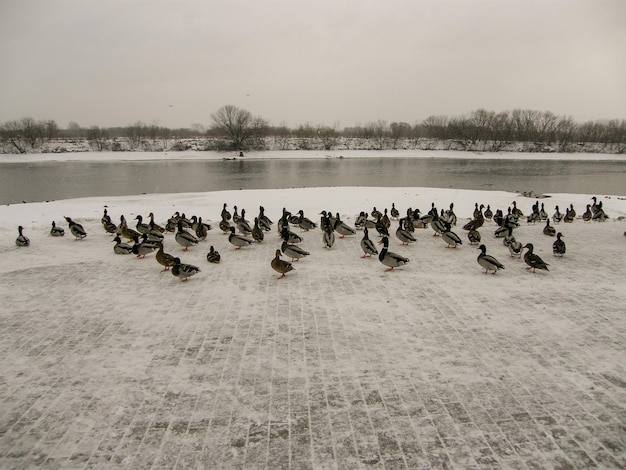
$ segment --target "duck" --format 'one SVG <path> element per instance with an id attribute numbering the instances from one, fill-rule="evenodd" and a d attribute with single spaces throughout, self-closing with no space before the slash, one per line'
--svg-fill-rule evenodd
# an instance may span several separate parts
<path id="1" fill-rule="evenodd" d="M 334 227 L 333 227 L 336 232 L 340 234 L 340 238 L 344 238 L 345 236 L 356 235 L 356 230 L 341 220 L 338 212 L 335 219 Z"/>
<path id="2" fill-rule="evenodd" d="M 280 233 L 281 238 L 289 243 L 295 244 L 297 243 L 301 243 L 303 240 L 303 238 L 297 234 L 289 230 L 288 226 L 284 226 L 281 232 Z"/>
<path id="3" fill-rule="evenodd" d="M 329 223 L 324 229 L 322 238 L 324 246 L 325 247 L 330 249 L 334 245 L 335 239 L 335 234 L 333 228 Z"/>
<path id="4" fill-rule="evenodd" d="M 563 214 L 560 212 L 559 207 L 557 204 L 555 207 L 555 212 L 552 217 L 553 221 L 553 222 L 557 224 L 560 223 L 563 218 Z"/>
<path id="5" fill-rule="evenodd" d="M 139 237 L 141 234 L 135 230 L 128 227 L 127 222 L 124 215 L 120 215 L 120 224 L 118 228 L 120 235 L 124 238 L 128 240 L 134 240 L 135 236 Z"/>
<path id="6" fill-rule="evenodd" d="M 187 282 L 188 278 L 200 272 L 200 270 L 198 267 L 188 264 L 183 264 L 179 258 L 176 258 L 171 270 L 172 274 L 173 275 L 180 278 L 182 282 Z"/>
<path id="7" fill-rule="evenodd" d="M 260 228 L 259 221 L 258 217 L 255 217 L 254 221 L 254 225 L 251 232 L 252 236 L 252 237 L 256 242 L 261 243 L 264 239 L 264 231 Z"/>
<path id="8" fill-rule="evenodd" d="M 152 231 L 156 231 L 162 234 L 166 231 L 163 227 L 154 222 L 154 216 L 153 212 L 150 212 L 148 216 L 150 220 L 149 224 L 150 228 Z"/>
<path id="9" fill-rule="evenodd" d="M 518 207 L 517 209 L 516 201 L 514 201 L 512 202 L 513 210 L 512 208 L 512 213 L 515 217 L 519 218 L 523 217 L 524 214 L 523 213 Z"/>
<path id="10" fill-rule="evenodd" d="M 492 218 L 492 219 L 498 226 L 502 226 L 504 219 L 503 213 L 501 209 L 497 209 L 495 213 Z"/>
<path id="11" fill-rule="evenodd" d="M 150 228 L 148 232 L 144 234 L 148 240 L 152 242 L 156 242 L 163 241 L 164 237 L 163 232 L 161 232 L 153 227 L 154 224 L 151 220 L 149 223 L 149 228 Z"/>
<path id="12" fill-rule="evenodd" d="M 212 263 L 217 264 L 221 261 L 221 256 L 219 252 L 211 245 L 208 252 L 206 257 L 208 262 Z"/>
<path id="13" fill-rule="evenodd" d="M 230 230 L 231 226 L 227 219 L 223 218 L 222 219 L 219 223 L 219 227 L 225 234 L 230 233 Z"/>
<path id="14" fill-rule="evenodd" d="M 389 267 L 386 272 L 393 270 L 394 268 L 406 265 L 409 261 L 409 259 L 396 253 L 388 251 L 389 241 L 388 236 L 383 236 L 379 244 L 383 244 L 383 248 L 380 252 L 378 257 L 380 262 L 384 265 Z"/>
<path id="15" fill-rule="evenodd" d="M 485 219 L 490 220 L 492 219 L 493 215 L 493 213 L 491 209 L 489 203 L 486 208 L 483 215 Z"/>
<path id="16" fill-rule="evenodd" d="M 354 224 L 356 229 L 362 229 L 365 227 L 365 223 L 367 219 L 366 213 L 362 210 L 357 217 L 356 216 Z"/>
<path id="17" fill-rule="evenodd" d="M 575 212 L 571 210 L 569 209 L 571 208 L 566 208 L 566 212 L 563 218 L 563 222 L 568 223 L 573 223 L 575 216 Z"/>
<path id="18" fill-rule="evenodd" d="M 573 220 L 576 216 L 576 211 L 574 209 L 573 204 L 570 204 L 570 213 Z"/>
<path id="19" fill-rule="evenodd" d="M 453 209 L 454 205 L 455 204 L 451 203 L 450 202 L 449 209 L 445 211 L 444 215 L 445 215 L 444 221 L 450 225 L 452 226 L 456 226 L 457 220 L 456 214 L 455 214 Z"/>
<path id="20" fill-rule="evenodd" d="M 388 230 L 391 226 L 391 222 L 389 217 L 387 208 L 385 208 L 384 211 L 384 213 L 381 219 L 382 222 Z"/>
<path id="21" fill-rule="evenodd" d="M 372 218 L 376 220 L 380 217 L 382 217 L 383 214 L 374 206 L 373 209 L 370 214 L 372 217 Z"/>
<path id="22" fill-rule="evenodd" d="M 546 220 L 548 217 L 547 213 L 544 206 L 544 203 L 541 203 L 541 207 L 539 211 L 541 221 L 542 220 Z"/>
<path id="23" fill-rule="evenodd" d="M 449 247 L 455 248 L 460 245 L 462 245 L 462 241 L 458 235 L 449 229 L 448 229 L 441 233 L 442 240 L 446 242 L 447 244 L 447 248 L 451 248 Z"/>
<path id="24" fill-rule="evenodd" d="M 450 225 L 439 217 L 436 212 L 432 215 L 431 227 L 434 232 L 433 236 L 440 236 L 444 232 L 450 229 Z"/>
<path id="25" fill-rule="evenodd" d="M 240 250 L 243 246 L 249 246 L 255 242 L 243 236 L 235 234 L 235 227 L 230 227 L 229 241 L 232 245 L 236 247 L 236 250 Z"/>
<path id="26" fill-rule="evenodd" d="M 56 225 L 55 221 L 52 221 L 52 223 L 50 231 L 50 235 L 54 237 L 59 237 L 64 236 L 65 232 L 63 228 L 61 227 L 56 226 Z"/>
<path id="27" fill-rule="evenodd" d="M 397 220 L 399 217 L 399 212 L 397 208 L 395 207 L 395 203 L 392 202 L 392 205 L 390 211 L 390 215 L 392 219 Z"/>
<path id="28" fill-rule="evenodd" d="M 177 224 L 177 230 L 175 235 L 175 239 L 178 244 L 183 247 L 183 251 L 188 251 L 188 247 L 196 245 L 200 242 L 194 235 L 184 229 L 183 226 L 184 224 L 182 220 L 179 220 Z"/>
<path id="29" fill-rule="evenodd" d="M 106 223 L 105 224 L 104 222 L 103 227 L 107 233 L 112 234 L 116 234 L 120 231 L 119 230 L 118 226 L 111 221 Z"/>
<path id="30" fill-rule="evenodd" d="M 511 257 L 516 257 L 521 258 L 521 256 L 523 249 L 521 242 L 517 241 L 517 239 L 512 235 L 510 235 L 510 238 L 509 242 L 508 247 Z"/>
<path id="31" fill-rule="evenodd" d="M 480 243 L 481 239 L 481 235 L 479 231 L 474 229 L 468 232 L 468 239 L 472 245 L 476 245 Z"/>
<path id="32" fill-rule="evenodd" d="M 308 231 L 317 227 L 317 224 L 311 220 L 304 216 L 304 214 L 303 210 L 299 210 L 298 213 L 299 215 L 297 219 L 297 225 L 302 229 L 305 231 Z"/>
<path id="33" fill-rule="evenodd" d="M 202 218 L 203 217 L 199 217 L 195 227 L 195 231 L 197 238 L 201 240 L 205 240 L 208 234 L 208 232 L 211 228 L 210 225 L 203 223 Z"/>
<path id="34" fill-rule="evenodd" d="M 275 253 L 275 257 L 271 260 L 271 266 L 273 270 L 281 274 L 281 275 L 278 279 L 285 277 L 286 273 L 295 270 L 294 266 L 290 262 L 281 259 L 281 250 L 277 249 Z"/>
<path id="35" fill-rule="evenodd" d="M 495 257 L 486 254 L 486 246 L 482 243 L 478 248 L 482 253 L 478 255 L 477 260 L 478 264 L 485 269 L 485 274 L 493 270 L 494 276 L 499 269 L 505 269 L 504 265 L 498 261 Z"/>
<path id="36" fill-rule="evenodd" d="M 180 219 L 180 214 L 177 210 L 167 221 L 165 229 L 168 232 L 175 232 L 178 224 L 178 222 Z"/>
<path id="37" fill-rule="evenodd" d="M 259 226 L 265 231 L 270 231 L 271 229 L 271 225 L 273 225 L 273 221 L 266 216 L 265 214 L 265 210 L 263 206 L 259 206 L 259 217 L 258 215 L 259 222 Z"/>
<path id="38" fill-rule="evenodd" d="M 555 236 L 556 232 L 556 230 L 552 225 L 551 227 L 549 219 L 546 219 L 546 224 L 544 228 L 543 229 L 543 234 L 551 237 Z"/>
<path id="39" fill-rule="evenodd" d="M 558 232 L 556 236 L 556 240 L 553 244 L 553 254 L 556 256 L 561 257 L 565 254 L 566 250 L 566 246 L 564 241 L 561 239 L 565 236 L 560 232 Z"/>
<path id="40" fill-rule="evenodd" d="M 463 226 L 463 229 L 468 231 L 471 230 L 476 230 L 481 227 L 484 223 L 484 217 L 482 213 L 484 206 L 481 204 L 477 212 L 475 211 L 474 215 L 475 215 L 474 219 L 473 219 Z"/>
<path id="41" fill-rule="evenodd" d="M 546 263 L 537 255 L 533 253 L 534 247 L 532 243 L 528 243 L 523 247 L 528 250 L 524 255 L 524 260 L 527 265 L 527 270 L 532 269 L 534 273 L 536 269 L 544 270 L 549 271 L 548 266 L 550 265 Z"/>
<path id="42" fill-rule="evenodd" d="M 25 247 L 30 245 L 30 240 L 27 236 L 23 235 L 23 227 L 20 225 L 18 228 L 18 232 L 19 234 L 15 241 L 15 244 L 19 247 Z"/>
<path id="43" fill-rule="evenodd" d="M 363 229 L 364 233 L 363 237 L 360 242 L 360 245 L 364 253 L 364 255 L 360 258 L 370 257 L 373 255 L 377 255 L 378 251 L 373 241 L 370 240 L 368 234 L 368 230 L 366 227 Z"/>
<path id="44" fill-rule="evenodd" d="M 403 218 L 398 221 L 398 226 L 395 233 L 397 239 L 404 245 L 408 245 L 411 243 L 415 243 L 416 239 L 411 232 L 404 228 L 404 224 L 405 218 Z"/>
<path id="45" fill-rule="evenodd" d="M 223 220 L 230 221 L 232 216 L 230 212 L 227 209 L 227 203 L 223 203 L 223 208 L 221 212 L 221 217 Z"/>
<path id="46" fill-rule="evenodd" d="M 145 234 L 149 232 L 150 228 L 148 224 L 144 223 L 143 222 L 143 218 L 141 215 L 137 215 L 134 219 L 138 221 L 136 225 L 136 230 L 141 234 Z"/>
<path id="47" fill-rule="evenodd" d="M 240 233 L 244 235 L 251 235 L 252 231 L 252 229 L 249 224 L 249 223 L 245 218 L 245 209 L 242 209 L 241 214 L 237 219 L 236 222 L 233 214 L 233 219 L 235 222 Z"/>
<path id="48" fill-rule="evenodd" d="M 281 247 L 282 253 L 286 256 L 290 257 L 292 262 L 297 261 L 301 258 L 303 258 L 310 255 L 310 253 L 299 246 L 298 245 L 290 244 L 286 241 L 283 241 Z"/>
<path id="49" fill-rule="evenodd" d="M 593 214 L 592 220 L 594 221 L 598 221 L 602 222 L 606 221 L 609 217 L 604 211 L 602 205 L 602 201 L 600 201 L 597 205 L 595 212 Z M 593 212 L 593 208 L 592 206 L 592 210 Z"/>
<path id="50" fill-rule="evenodd" d="M 379 215 L 376 221 L 376 225 L 375 226 L 376 230 L 380 236 L 387 236 L 388 238 L 389 234 L 388 229 L 385 224 L 382 220 L 382 215 Z"/>
<path id="51" fill-rule="evenodd" d="M 592 216 L 591 205 L 589 204 L 586 205 L 586 210 L 583 214 L 582 217 L 583 221 L 588 222 L 592 220 Z"/>
<path id="52" fill-rule="evenodd" d="M 134 244 L 132 248 L 133 253 L 135 254 L 137 258 L 145 258 L 146 255 L 155 251 L 156 245 L 152 243 L 148 242 L 147 243 L 144 239 L 141 243 L 138 236 L 135 236 L 134 240 Z"/>
<path id="53" fill-rule="evenodd" d="M 132 246 L 126 243 L 122 242 L 120 236 L 118 235 L 117 234 L 113 240 L 116 244 L 114 245 L 113 250 L 115 254 L 129 254 L 133 253 L 133 249 Z"/>
<path id="54" fill-rule="evenodd" d="M 478 217 L 480 215 L 481 211 L 478 206 L 478 204 L 479 203 L 475 202 L 475 207 L 473 213 L 473 217 L 474 219 Z"/>
<path id="55" fill-rule="evenodd" d="M 65 219 L 69 225 L 70 231 L 72 234 L 76 239 L 76 240 L 83 239 L 87 236 L 87 232 L 86 232 L 81 224 L 74 222 L 71 218 L 66 216 Z"/>
<path id="56" fill-rule="evenodd" d="M 111 223 L 111 217 L 108 215 L 107 206 L 105 206 L 101 220 L 102 225 L 104 225 L 108 223 Z"/>
<path id="57" fill-rule="evenodd" d="M 169 268 L 174 266 L 176 262 L 176 257 L 168 253 L 164 252 L 164 247 L 162 242 L 157 242 L 158 249 L 155 255 L 156 261 L 164 267 L 161 271 L 162 272 L 169 270 Z"/>

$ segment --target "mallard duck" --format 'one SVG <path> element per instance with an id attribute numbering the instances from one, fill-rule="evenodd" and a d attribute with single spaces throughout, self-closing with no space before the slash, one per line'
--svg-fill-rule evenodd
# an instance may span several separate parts
<path id="1" fill-rule="evenodd" d="M 164 267 L 161 271 L 162 272 L 169 270 L 169 268 L 174 266 L 176 262 L 176 257 L 168 253 L 164 252 L 164 247 L 162 242 L 157 242 L 158 249 L 155 255 L 156 261 Z"/>
<path id="2" fill-rule="evenodd" d="M 439 217 L 439 216 L 436 212 L 430 216 L 432 216 L 431 227 L 434 232 L 433 236 L 440 236 L 444 232 L 450 229 L 450 225 Z"/>
<path id="3" fill-rule="evenodd" d="M 141 234 L 135 230 L 128 227 L 127 222 L 124 215 L 120 215 L 120 224 L 118 228 L 120 235 L 124 238 L 128 240 L 133 240 L 137 236 L 138 238 Z"/>
<path id="4" fill-rule="evenodd" d="M 563 214 L 560 212 L 559 207 L 557 204 L 555 207 L 555 211 L 552 217 L 554 223 L 558 224 L 559 223 L 560 223 L 563 218 Z"/>
<path id="5" fill-rule="evenodd" d="M 367 214 L 363 211 L 361 211 L 357 217 L 356 216 L 354 224 L 356 229 L 362 229 L 365 227 L 365 223 L 367 219 Z"/>
<path id="6" fill-rule="evenodd" d="M 510 240 L 508 247 L 511 257 L 516 257 L 521 258 L 521 253 L 522 255 L 523 248 L 522 244 L 518 241 L 516 239 L 513 235 L 512 237 L 511 235 Z"/>
<path id="7" fill-rule="evenodd" d="M 233 223 L 237 224 L 241 217 L 238 213 L 238 209 L 236 205 L 234 207 L 233 205 L 233 210 L 232 219 Z"/>
<path id="8" fill-rule="evenodd" d="M 481 227 L 484 223 L 484 217 L 482 213 L 484 206 L 481 204 L 477 211 L 476 210 L 474 214 L 474 218 L 463 226 L 463 229 L 468 231 L 471 230 L 476 230 Z"/>
<path id="9" fill-rule="evenodd" d="M 145 235 L 149 241 L 156 242 L 163 241 L 164 237 L 163 232 L 161 232 L 153 227 L 154 223 L 150 220 L 149 225 L 150 229 Z"/>
<path id="10" fill-rule="evenodd" d="M 576 211 L 574 209 L 573 204 L 570 204 L 570 214 L 572 218 L 575 218 L 576 216 Z"/>
<path id="11" fill-rule="evenodd" d="M 63 228 L 61 227 L 56 226 L 56 225 L 55 221 L 52 221 L 52 225 L 50 231 L 50 235 L 54 237 L 59 237 L 64 236 L 65 232 Z"/>
<path id="12" fill-rule="evenodd" d="M 561 257 L 565 254 L 566 250 L 566 245 L 564 241 L 562 239 L 563 235 L 560 231 L 556 236 L 556 240 L 553 244 L 553 255 Z"/>
<path id="13" fill-rule="evenodd" d="M 208 252 L 206 257 L 208 262 L 216 264 L 220 262 L 221 258 L 221 257 L 220 253 L 216 250 L 215 250 L 213 246 L 210 246 L 209 252 Z"/>
<path id="14" fill-rule="evenodd" d="M 143 218 L 141 215 L 137 215 L 134 219 L 138 221 L 136 225 L 136 230 L 141 234 L 145 234 L 149 232 L 150 228 L 148 224 L 144 223 L 143 222 Z"/>
<path id="15" fill-rule="evenodd" d="M 447 248 L 456 248 L 457 246 L 462 244 L 462 241 L 458 235 L 449 229 L 441 233 L 442 240 L 446 242 L 447 244 Z"/>
<path id="16" fill-rule="evenodd" d="M 523 247 L 528 250 L 524 255 L 524 262 L 528 265 L 527 269 L 529 270 L 532 269 L 534 273 L 536 269 L 544 270 L 549 271 L 548 267 L 549 265 L 542 260 L 539 256 L 533 253 L 534 248 L 532 243 L 528 243 Z"/>
<path id="17" fill-rule="evenodd" d="M 265 214 L 265 210 L 263 206 L 259 206 L 259 217 L 258 215 L 259 222 L 259 226 L 265 231 L 270 231 L 271 229 L 271 225 L 273 225 L 273 223 Z"/>
<path id="18" fill-rule="evenodd" d="M 391 222 L 388 213 L 388 211 L 385 207 L 384 212 L 384 213 L 381 219 L 382 222 L 388 230 L 391 226 Z"/>
<path id="19" fill-rule="evenodd" d="M 108 223 L 111 223 L 111 217 L 108 215 L 107 206 L 105 206 L 101 220 L 102 225 L 104 225 Z"/>
<path id="20" fill-rule="evenodd" d="M 405 218 L 403 218 L 398 221 L 398 226 L 395 233 L 397 239 L 404 245 L 408 245 L 416 242 L 416 238 L 414 237 L 412 233 L 404 228 L 404 224 Z"/>
<path id="21" fill-rule="evenodd" d="M 71 218 L 66 216 L 65 219 L 69 225 L 70 231 L 72 234 L 76 239 L 76 240 L 83 239 L 87 236 L 87 232 L 86 232 L 81 224 L 74 222 Z"/>
<path id="22" fill-rule="evenodd" d="M 365 226 L 364 233 L 363 237 L 360 242 L 360 245 L 364 253 L 363 258 L 378 254 L 378 251 L 374 243 L 369 239 L 368 234 L 368 230 Z"/>
<path id="23" fill-rule="evenodd" d="M 391 218 L 397 220 L 399 217 L 399 212 L 397 208 L 395 207 L 395 203 L 392 202 L 392 206 L 390 212 L 390 214 Z"/>
<path id="24" fill-rule="evenodd" d="M 297 225 L 302 229 L 306 231 L 308 231 L 317 227 L 317 224 L 311 220 L 304 216 L 304 214 L 303 210 L 299 210 L 298 213 L 299 215 L 296 220 L 297 220 Z"/>
<path id="25" fill-rule="evenodd" d="M 484 218 L 488 220 L 491 220 L 493 216 L 493 213 L 491 209 L 489 203 L 483 214 Z"/>
<path id="26" fill-rule="evenodd" d="M 245 214 L 245 209 L 242 209 L 242 215 L 238 217 L 237 221 L 234 222 L 237 226 L 238 231 L 243 235 L 251 235 L 252 233 L 252 229 L 249 224 L 247 220 L 243 217 L 244 212 Z M 234 221 L 234 217 L 233 215 L 233 219 Z"/>
<path id="27" fill-rule="evenodd" d="M 203 223 L 202 218 L 203 217 L 199 217 L 197 222 L 195 225 L 195 232 L 198 239 L 203 240 L 207 238 L 208 232 L 211 228 L 210 225 Z"/>
<path id="28" fill-rule="evenodd" d="M 501 209 L 497 209 L 492 219 L 498 226 L 502 226 L 504 219 L 503 213 Z"/>
<path id="29" fill-rule="evenodd" d="M 380 216 L 381 218 L 383 214 L 374 206 L 372 211 L 370 215 L 371 215 L 373 219 L 377 220 Z"/>
<path id="30" fill-rule="evenodd" d="M 376 221 L 376 223 L 375 228 L 379 235 L 382 236 L 387 236 L 388 238 L 389 234 L 388 229 L 385 224 L 382 220 L 382 215 L 379 215 Z"/>
<path id="31" fill-rule="evenodd" d="M 340 219 L 339 213 L 337 213 L 335 218 L 334 227 L 333 227 L 336 232 L 340 234 L 340 238 L 344 238 L 345 236 L 356 235 L 356 230 L 348 225 Z"/>
<path id="32" fill-rule="evenodd" d="M 150 230 L 159 232 L 160 233 L 165 233 L 166 229 L 154 222 L 154 216 L 153 212 L 150 212 L 149 215 L 150 223 L 149 221 Z"/>
<path id="33" fill-rule="evenodd" d="M 286 256 L 290 257 L 292 262 L 297 261 L 301 258 L 310 255 L 310 253 L 297 245 L 291 244 L 284 240 L 281 246 L 282 253 Z"/>
<path id="34" fill-rule="evenodd" d="M 481 235 L 479 231 L 477 230 L 470 230 L 468 233 L 468 238 L 470 242 L 471 245 L 479 244 L 481 240 Z"/>
<path id="35" fill-rule="evenodd" d="M 184 282 L 188 280 L 188 278 L 200 272 L 200 270 L 198 267 L 188 264 L 182 264 L 180 258 L 175 258 L 175 263 L 172 267 L 171 271 L 173 275 L 180 278 Z"/>
<path id="36" fill-rule="evenodd" d="M 383 236 L 383 237 L 379 244 L 383 244 L 383 248 L 379 254 L 379 261 L 384 265 L 389 267 L 386 271 L 390 271 L 397 267 L 406 265 L 409 261 L 409 259 L 393 252 L 388 251 L 389 241 L 388 236 Z"/>
<path id="37" fill-rule="evenodd" d="M 295 269 L 291 263 L 287 261 L 281 259 L 281 252 L 278 248 L 275 253 L 275 257 L 272 259 L 271 264 L 272 269 L 281 274 L 281 275 L 278 279 L 285 277 L 286 273 L 291 271 Z"/>
<path id="38" fill-rule="evenodd" d="M 444 215 L 445 215 L 444 221 L 447 223 L 452 226 L 456 226 L 457 220 L 456 214 L 455 214 L 453 210 L 454 204 L 450 203 L 449 209 L 445 211 Z"/>
<path id="39" fill-rule="evenodd" d="M 112 234 L 118 234 L 119 230 L 118 226 L 111 221 L 112 222 L 105 223 L 104 222 L 103 227 L 107 233 Z"/>
<path id="40" fill-rule="evenodd" d="M 543 229 L 543 234 L 551 237 L 555 236 L 556 232 L 556 230 L 552 225 L 551 227 L 549 219 L 546 219 L 546 224 L 544 228 Z"/>
<path id="41" fill-rule="evenodd" d="M 223 205 L 223 208 L 221 212 L 221 217 L 223 220 L 230 221 L 232 216 L 230 212 L 227 209 L 227 205 L 225 202 Z"/>
<path id="42" fill-rule="evenodd" d="M 517 209 L 516 201 L 513 201 L 512 204 L 513 208 L 511 212 L 515 217 L 519 218 L 523 217 L 524 214 L 523 213 L 518 207 Z"/>
<path id="43" fill-rule="evenodd" d="M 231 227 L 230 229 L 229 242 L 239 250 L 244 246 L 248 246 L 254 243 L 254 241 L 243 236 L 235 234 L 235 227 Z"/>
<path id="44" fill-rule="evenodd" d="M 575 216 L 575 211 L 573 215 L 572 212 L 569 208 L 566 208 L 566 212 L 563 218 L 563 222 L 566 223 L 573 223 Z"/>
<path id="45" fill-rule="evenodd" d="M 544 206 L 544 203 L 541 203 L 541 207 L 539 211 L 541 221 L 542 220 L 546 220 L 548 217 L 547 213 Z"/>
<path id="46" fill-rule="evenodd" d="M 325 228 L 323 234 L 322 240 L 323 240 L 324 247 L 328 248 L 332 248 L 334 244 L 335 240 L 335 236 L 333 228 L 329 223 Z"/>
<path id="47" fill-rule="evenodd" d="M 285 225 L 280 233 L 281 238 L 289 243 L 301 243 L 303 240 L 303 238 L 297 234 L 293 232 L 286 226 Z"/>
<path id="48" fill-rule="evenodd" d="M 18 228 L 18 232 L 19 234 L 15 241 L 15 244 L 20 247 L 30 246 L 30 242 L 29 238 L 24 235 L 23 234 L 23 227 L 20 225 Z"/>
<path id="49" fill-rule="evenodd" d="M 504 236 L 503 241 L 503 245 L 508 247 L 509 246 L 510 246 L 511 241 L 515 239 L 513 235 L 513 227 L 508 226 L 510 227 L 505 227 L 507 230 L 507 234 Z"/>
<path id="50" fill-rule="evenodd" d="M 219 227 L 223 232 L 227 234 L 230 233 L 231 224 L 225 219 L 223 218 L 219 223 Z"/>
<path id="51" fill-rule="evenodd" d="M 481 254 L 478 255 L 477 260 L 478 264 L 485 269 L 485 274 L 493 270 L 494 276 L 496 272 L 501 269 L 505 269 L 504 265 L 498 261 L 495 257 L 486 254 L 486 246 L 483 244 L 481 244 L 478 249 L 481 250 Z"/>
<path id="52" fill-rule="evenodd" d="M 155 244 L 147 242 L 144 239 L 141 243 L 138 236 L 135 236 L 134 240 L 134 244 L 132 248 L 133 253 L 139 258 L 145 258 L 146 255 L 155 251 L 157 248 Z"/>
<path id="53" fill-rule="evenodd" d="M 114 245 L 113 250 L 115 254 L 129 254 L 133 253 L 133 249 L 132 246 L 126 243 L 122 242 L 120 237 L 121 236 L 117 235 L 116 236 L 113 240 L 116 244 Z"/>
<path id="54" fill-rule="evenodd" d="M 183 251 L 188 251 L 188 247 L 196 245 L 200 242 L 194 235 L 184 229 L 183 226 L 184 224 L 182 220 L 179 220 L 177 224 L 177 230 L 175 235 L 175 239 L 177 243 L 183 247 Z"/>
<path id="55" fill-rule="evenodd" d="M 592 216 L 591 205 L 587 204 L 586 206 L 586 210 L 583 214 L 582 217 L 583 221 L 588 222 L 592 220 Z"/>
<path id="56" fill-rule="evenodd" d="M 478 217 L 480 215 L 481 211 L 482 210 L 479 210 L 478 204 L 479 203 L 475 202 L 475 207 L 473 213 L 473 217 L 474 219 Z"/>
<path id="57" fill-rule="evenodd" d="M 603 222 L 610 218 L 609 217 L 605 212 L 604 213 L 602 201 L 600 201 L 597 205 L 594 213 L 593 214 L 592 220 L 594 221 L 598 221 Z M 593 212 L 593 208 L 592 206 L 592 210 Z"/>
<path id="58" fill-rule="evenodd" d="M 259 224 L 259 220 L 257 216 L 254 220 L 254 225 L 251 233 L 253 238 L 256 242 L 261 243 L 264 239 L 264 231 L 260 228 Z"/>

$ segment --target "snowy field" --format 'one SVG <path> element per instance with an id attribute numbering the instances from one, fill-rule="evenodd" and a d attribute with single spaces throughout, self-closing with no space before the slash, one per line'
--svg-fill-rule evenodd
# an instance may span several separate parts
<path id="1" fill-rule="evenodd" d="M 506 266 L 495 275 L 485 275 L 462 227 L 472 216 L 475 202 L 506 211 L 513 201 L 527 215 L 536 200 L 507 192 L 420 188 L 345 188 L 240 191 L 90 198 L 0 207 L 0 354 L 0 467 L 7 468 L 580 468 L 624 468 L 626 464 L 626 199 L 598 194 L 610 219 L 603 223 L 584 223 L 580 218 L 592 195 L 556 194 L 540 199 L 549 215 L 572 204 L 579 215 L 573 223 L 555 226 L 565 237 L 568 252 L 561 259 L 552 256 L 553 237 L 542 234 L 544 223 L 521 225 L 514 234 L 550 264 L 550 271 L 530 272 L 494 235 L 495 223 L 487 220 L 480 230 L 487 251 Z M 218 227 L 222 206 L 245 208 L 247 218 L 253 220 L 262 204 L 275 225 L 284 207 L 318 221 L 321 210 L 336 212 L 351 226 L 360 211 L 391 208 L 392 201 L 403 215 L 407 208 L 453 207 L 460 221 L 454 229 L 464 244 L 452 250 L 429 228 L 416 230 L 417 243 L 403 247 L 394 236 L 397 221 L 392 222 L 390 249 L 411 259 L 408 265 L 389 272 L 375 257 L 361 259 L 360 232 L 323 248 L 321 231 L 291 228 L 305 239 L 300 245 L 311 253 L 281 280 L 269 265 L 280 242 L 275 229 L 265 234 L 265 241 L 236 251 Z M 202 270 L 186 283 L 161 269 L 152 253 L 144 259 L 114 254 L 112 238 L 99 223 L 105 206 L 116 223 L 123 214 L 132 228 L 135 216 L 153 214 L 162 226 L 174 212 L 200 216 L 213 227 L 206 240 L 184 252 L 170 233 L 165 236 L 165 250 Z M 76 241 L 69 232 L 64 215 L 84 225 L 88 237 Z M 211 244 L 222 254 L 221 264 L 209 264 L 205 258 Z M 16 247 L 17 226 L 22 225 L 31 246 Z M 51 221 L 66 229 L 65 237 L 49 237 Z"/>

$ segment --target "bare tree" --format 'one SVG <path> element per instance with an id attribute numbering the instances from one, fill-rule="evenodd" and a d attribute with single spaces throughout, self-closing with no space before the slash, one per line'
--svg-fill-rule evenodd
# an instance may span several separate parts
<path id="1" fill-rule="evenodd" d="M 91 126 L 86 133 L 87 138 L 90 143 L 90 145 L 100 151 L 107 150 L 108 146 L 109 133 L 106 129 L 102 129 L 97 126 Z"/>
<path id="2" fill-rule="evenodd" d="M 263 146 L 261 140 L 265 133 L 268 126 L 267 121 L 260 117 L 255 117 L 248 111 L 232 105 L 226 105 L 219 109 L 211 115 L 213 122 L 213 128 L 221 132 L 229 141 L 229 147 L 233 150 L 242 150 L 252 148 L 259 148 Z"/>

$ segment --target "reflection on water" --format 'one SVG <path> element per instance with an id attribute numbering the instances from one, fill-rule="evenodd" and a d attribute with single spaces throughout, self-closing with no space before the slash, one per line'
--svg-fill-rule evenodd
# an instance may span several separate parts
<path id="1" fill-rule="evenodd" d="M 20 163 L 0 164 L 0 204 L 27 201 L 40 201 L 92 196 L 109 196 L 155 193 L 197 192 L 236 189 L 265 189 L 303 187 L 360 186 L 431 187 L 515 191 L 533 191 L 538 194 L 547 193 L 572 193 L 626 195 L 626 162 L 609 161 L 502 160 L 482 159 L 394 158 L 385 157 L 356 159 L 264 160 L 198 161 L 66 162 Z"/>

